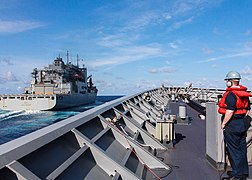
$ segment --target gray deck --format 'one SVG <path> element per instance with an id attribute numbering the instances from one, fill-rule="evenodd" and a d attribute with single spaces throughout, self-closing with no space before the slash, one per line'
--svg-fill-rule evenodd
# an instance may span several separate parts
<path id="1" fill-rule="evenodd" d="M 191 125 L 175 125 L 176 137 L 177 144 L 175 144 L 174 148 L 170 148 L 165 151 L 162 151 L 157 154 L 158 157 L 164 158 L 164 162 L 172 167 L 172 171 L 168 176 L 162 179 L 181 180 L 218 180 L 222 177 L 227 177 L 226 173 L 221 171 L 217 171 L 206 159 L 206 120 L 201 120 L 198 116 L 198 112 L 188 106 L 187 105 L 187 110 L 189 115 L 192 119 Z M 172 104 L 171 109 L 175 112 L 177 104 Z M 250 166 L 250 177 L 247 179 L 252 179 L 252 166 Z"/>

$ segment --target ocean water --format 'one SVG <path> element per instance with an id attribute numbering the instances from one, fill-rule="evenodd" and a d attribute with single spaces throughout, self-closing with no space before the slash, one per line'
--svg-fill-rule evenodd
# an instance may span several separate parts
<path id="1" fill-rule="evenodd" d="M 118 98 L 122 96 L 97 96 L 96 102 L 93 104 L 67 109 L 60 111 L 6 111 L 0 110 L 0 144 L 2 144 L 32 132 L 52 124 L 78 114 L 87 110 L 95 107 L 100 105 L 104 103 Z"/>

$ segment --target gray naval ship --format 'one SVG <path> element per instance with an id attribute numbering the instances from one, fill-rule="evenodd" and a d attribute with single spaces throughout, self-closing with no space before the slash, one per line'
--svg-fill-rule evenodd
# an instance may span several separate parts
<path id="1" fill-rule="evenodd" d="M 70 62 L 68 62 L 68 52 L 67 54 L 67 63 L 65 64 L 61 57 L 57 57 L 53 62 L 53 63 L 43 69 L 39 69 L 35 68 L 32 73 L 32 80 L 29 88 L 25 88 L 24 94 L 18 94 L 13 95 L 9 94 L 5 95 L 0 95 L 0 109 L 7 110 L 55 110 L 68 108 L 93 103 L 95 102 L 98 90 L 93 84 L 91 76 L 87 76 L 87 68 L 83 66 L 84 67 L 79 67 L 78 62 L 79 60 L 77 56 L 77 65 L 74 65 Z"/>
<path id="2" fill-rule="evenodd" d="M 215 180 L 228 179 L 225 171 L 230 169 L 226 159 L 223 140 L 223 133 L 220 126 L 221 118 L 218 112 L 218 100 L 225 90 L 219 89 L 208 89 L 188 87 L 162 87 L 122 97 L 93 108 L 41 129 L 4 144 L 0 145 L 0 180 L 162 180 Z M 249 125 L 247 140 L 247 147 L 250 176 L 246 180 L 252 180 L 252 111 L 247 118 Z"/>

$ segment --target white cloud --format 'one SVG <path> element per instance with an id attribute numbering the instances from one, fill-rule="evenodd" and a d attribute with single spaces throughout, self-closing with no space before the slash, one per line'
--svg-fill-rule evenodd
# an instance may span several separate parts
<path id="1" fill-rule="evenodd" d="M 252 78 L 247 77 L 243 77 L 242 79 L 249 82 L 252 81 Z"/>
<path id="2" fill-rule="evenodd" d="M 241 74 L 248 75 L 252 75 L 252 69 L 248 66 L 246 66 L 242 71 L 241 69 Z"/>
<path id="3" fill-rule="evenodd" d="M 250 36 L 252 34 L 252 30 L 248 30 L 244 33 L 246 36 Z"/>
<path id="4" fill-rule="evenodd" d="M 150 4 L 142 2 L 135 2 L 131 4 L 125 9 L 119 12 L 110 12 L 108 8 L 103 8 L 102 15 L 103 13 L 103 18 L 114 16 L 112 17 L 117 17 L 124 21 L 124 23 L 113 25 L 109 29 L 101 28 L 102 32 L 97 35 L 104 36 L 96 39 L 96 44 L 97 44 L 104 48 L 110 48 L 111 53 L 104 54 L 100 53 L 100 57 L 96 58 L 86 64 L 94 70 L 100 67 L 107 66 L 111 66 L 133 62 L 147 59 L 151 57 L 158 57 L 166 55 L 166 56 L 179 49 L 180 42 L 175 41 L 165 45 L 166 47 L 166 51 L 164 51 L 165 47 L 151 46 L 137 46 L 132 44 L 137 44 L 139 40 L 148 39 L 148 34 L 142 34 L 138 31 L 151 25 L 153 27 L 157 25 L 164 25 L 164 23 L 171 23 L 170 30 L 174 30 L 180 28 L 185 25 L 192 23 L 194 19 L 200 14 L 199 10 L 203 11 L 211 6 L 215 3 L 210 3 L 204 0 L 190 1 L 180 1 L 162 3 L 162 9 L 156 9 L 150 8 Z M 167 32 L 156 32 L 162 37 L 163 33 L 168 33 Z M 110 35 L 104 35 L 103 32 L 107 32 L 110 31 Z M 166 69 L 162 72 L 170 72 L 171 70 Z M 167 53 L 167 47 L 171 50 Z M 130 12 L 130 16 L 127 14 Z M 111 23 L 106 21 L 105 21 L 103 22 Z"/>
<path id="5" fill-rule="evenodd" d="M 97 44 L 104 47 L 117 47 L 128 44 L 126 38 L 124 34 L 118 34 L 116 35 L 110 35 L 102 37 L 101 39 L 97 41 Z"/>
<path id="6" fill-rule="evenodd" d="M 173 14 L 177 15 L 181 15 L 194 14 L 201 13 L 207 8 L 212 7 L 222 2 L 222 0 L 208 1 L 210 0 L 176 0 L 178 1 L 174 1 L 172 9 L 173 13 Z"/>
<path id="7" fill-rule="evenodd" d="M 165 13 L 162 15 L 165 20 L 171 20 L 172 19 L 172 15 L 169 13 Z"/>
<path id="8" fill-rule="evenodd" d="M 225 31 L 215 27 L 213 30 L 213 34 L 217 35 L 221 35 L 225 34 Z"/>
<path id="9" fill-rule="evenodd" d="M 22 88 L 24 87 L 18 86 L 17 89 L 17 91 L 22 93 L 24 89 Z"/>
<path id="10" fill-rule="evenodd" d="M 157 68 L 152 68 L 148 70 L 148 72 L 153 74 L 160 73 L 173 73 L 177 71 L 175 68 L 171 67 L 167 67 L 169 66 L 165 67 Z"/>
<path id="11" fill-rule="evenodd" d="M 17 79 L 15 75 L 10 71 L 9 70 L 5 76 L 6 81 L 17 81 Z"/>
<path id="12" fill-rule="evenodd" d="M 252 48 L 252 41 L 248 41 L 247 43 L 246 41 L 244 45 L 246 49 L 251 50 Z"/>
<path id="13" fill-rule="evenodd" d="M 162 55 L 162 49 L 158 47 L 153 46 L 131 46 L 133 47 L 123 48 L 116 48 L 114 49 L 114 53 L 111 54 L 95 60 L 93 61 L 88 62 L 88 65 L 92 68 L 96 68 L 104 66 L 109 66 L 113 65 L 126 64 L 131 62 L 143 60 L 147 59 L 151 57 L 157 57 Z"/>
<path id="14" fill-rule="evenodd" d="M 157 13 L 151 12 L 147 12 L 143 14 L 136 18 L 135 18 L 129 22 L 125 28 L 122 29 L 124 30 L 132 30 L 141 28 L 153 23 L 156 23 L 159 18 L 159 15 Z"/>
<path id="15" fill-rule="evenodd" d="M 158 26 L 170 23 L 172 24 L 168 31 L 180 28 L 185 25 L 191 23 L 195 18 L 199 16 L 205 11 L 209 8 L 213 7 L 218 4 L 223 0 L 219 0 L 212 2 L 205 0 L 177 0 L 172 2 L 166 1 L 162 2 L 155 10 L 155 6 L 152 6 L 151 3 L 137 2 L 127 4 L 126 8 L 117 12 L 113 12 L 113 14 L 109 13 L 109 8 L 104 8 L 108 10 L 105 12 L 103 11 L 104 18 L 106 17 L 111 18 L 111 16 L 120 18 L 126 23 L 122 24 L 118 24 L 117 26 L 113 26 L 113 29 L 117 29 L 118 32 L 123 32 L 135 30 L 141 30 L 146 27 L 151 25 L 154 26 L 158 25 Z M 157 3 L 153 1 L 152 3 Z"/>
<path id="16" fill-rule="evenodd" d="M 173 73 L 177 71 L 175 68 L 169 67 L 163 67 L 159 69 L 160 72 L 165 73 Z"/>
<path id="17" fill-rule="evenodd" d="M 158 73 L 158 69 L 154 68 L 152 68 L 147 71 L 150 73 L 154 73 L 152 74 Z"/>
<path id="18" fill-rule="evenodd" d="M 168 29 L 168 31 L 172 31 L 180 28 L 185 25 L 192 23 L 194 19 L 199 16 L 205 11 L 209 8 L 213 7 L 217 4 L 221 3 L 223 1 L 221 0 L 214 1 L 202 0 L 193 0 L 195 1 L 189 0 L 179 0 L 175 1 L 171 1 L 174 2 L 168 7 L 172 7 L 170 8 L 168 8 L 169 13 L 168 14 L 169 16 L 168 20 L 170 20 L 172 16 L 173 23 Z"/>
<path id="19" fill-rule="evenodd" d="M 22 32 L 33 29 L 38 28 L 44 26 L 42 23 L 34 21 L 19 20 L 17 21 L 6 21 L 0 20 L 0 33 L 15 33 Z"/>
<path id="20" fill-rule="evenodd" d="M 9 71 L 4 74 L 0 75 L 0 82 L 3 83 L 14 81 L 18 81 L 18 80 L 14 74 L 12 73 L 14 72 Z"/>
<path id="21" fill-rule="evenodd" d="M 178 45 L 174 43 L 170 43 L 170 47 L 174 49 L 177 49 L 178 47 Z"/>
<path id="22" fill-rule="evenodd" d="M 134 91 L 139 91 L 139 92 L 144 90 L 156 88 L 157 86 L 155 82 L 148 81 L 144 80 L 140 80 L 134 85 L 136 86 L 132 89 L 138 88 Z"/>
<path id="23" fill-rule="evenodd" d="M 110 82 L 104 81 L 106 80 L 100 80 L 102 79 L 98 80 L 97 79 L 95 80 L 94 81 L 95 86 L 96 85 L 100 92 L 103 92 L 107 89 L 111 89 L 114 85 Z"/>
<path id="24" fill-rule="evenodd" d="M 10 58 L 0 58 L 0 64 L 15 65 L 11 62 Z"/>
<path id="25" fill-rule="evenodd" d="M 214 68 L 218 68 L 218 65 L 216 64 L 212 64 L 211 67 Z"/>
<path id="26" fill-rule="evenodd" d="M 184 20 L 178 21 L 173 24 L 173 28 L 176 29 L 178 29 L 184 25 L 191 23 L 193 21 L 194 17 L 189 17 L 191 18 L 188 18 Z"/>
<path id="27" fill-rule="evenodd" d="M 197 3 L 192 3 L 192 2 L 190 3 L 186 1 L 175 1 L 174 5 L 173 6 L 173 13 L 176 15 L 186 14 L 186 13 L 190 12 L 196 7 Z"/>
<path id="28" fill-rule="evenodd" d="M 215 57 L 204 60 L 198 61 L 198 63 L 204 63 L 211 62 L 219 60 L 232 58 L 236 57 L 251 56 L 252 54 L 252 52 L 240 52 L 242 53 L 233 54 L 229 54 L 222 56 Z"/>
<path id="29" fill-rule="evenodd" d="M 202 48 L 202 52 L 205 54 L 210 54 L 214 52 L 212 49 L 208 48 Z"/>

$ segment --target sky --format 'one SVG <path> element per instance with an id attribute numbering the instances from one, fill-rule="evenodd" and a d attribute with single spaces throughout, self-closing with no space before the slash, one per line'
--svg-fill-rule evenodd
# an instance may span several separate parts
<path id="1" fill-rule="evenodd" d="M 159 87 L 163 84 L 168 87 L 175 86 L 186 86 L 191 82 L 193 87 L 204 88 L 226 88 L 224 78 L 229 71 L 239 71 L 242 77 L 241 84 L 252 90 L 252 0 L 246 0 L 128 0 L 0 0 L 0 94 L 14 94 L 23 92 L 24 87 L 29 87 L 31 79 L 31 73 L 34 68 L 42 68 L 52 63 L 55 58 L 60 55 L 66 62 L 66 52 L 69 51 L 71 63 L 76 63 L 77 54 L 81 60 L 80 64 L 85 65 L 99 91 L 98 95 L 127 95 Z"/>

